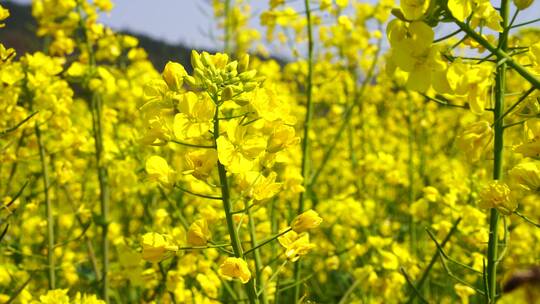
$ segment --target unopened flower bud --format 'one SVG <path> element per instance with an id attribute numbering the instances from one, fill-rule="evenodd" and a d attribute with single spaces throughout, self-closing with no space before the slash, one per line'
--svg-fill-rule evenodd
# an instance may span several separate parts
<path id="1" fill-rule="evenodd" d="M 163 71 L 162 75 L 169 88 L 174 91 L 179 91 L 183 84 L 184 77 L 187 76 L 187 72 L 181 64 L 174 62 L 169 61 L 166 65 Z"/>
<path id="2" fill-rule="evenodd" d="M 318 213 L 311 209 L 299 215 L 293 220 L 291 224 L 292 230 L 298 233 L 304 232 L 317 227 L 322 223 L 323 219 L 319 217 Z"/>

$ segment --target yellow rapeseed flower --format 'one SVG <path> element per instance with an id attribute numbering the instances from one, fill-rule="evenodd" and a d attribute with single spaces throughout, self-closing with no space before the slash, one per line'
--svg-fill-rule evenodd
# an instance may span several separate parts
<path id="1" fill-rule="evenodd" d="M 249 269 L 246 261 L 241 258 L 229 257 L 219 266 L 218 273 L 223 276 L 230 279 L 239 279 L 244 285 L 249 281 L 251 277 L 251 273 Z"/>

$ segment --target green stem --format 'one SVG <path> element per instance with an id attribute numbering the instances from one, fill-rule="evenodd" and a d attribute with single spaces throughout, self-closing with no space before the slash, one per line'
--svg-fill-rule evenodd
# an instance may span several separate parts
<path id="1" fill-rule="evenodd" d="M 429 303 L 428 301 L 424 299 L 422 295 L 415 285 L 413 283 L 410 277 L 406 271 L 403 267 L 400 267 L 400 270 L 402 274 L 406 280 L 408 284 L 414 292 L 415 295 L 419 298 L 422 303 Z"/>
<path id="2" fill-rule="evenodd" d="M 540 20 L 540 18 L 538 18 L 525 22 L 518 24 L 512 26 L 511 28 L 516 28 L 531 24 L 537 22 L 539 22 Z"/>
<path id="3" fill-rule="evenodd" d="M 95 152 L 97 167 L 98 179 L 100 191 L 100 205 L 101 215 L 100 224 L 102 228 L 102 272 L 101 276 L 102 280 L 101 285 L 103 298 L 108 304 L 109 300 L 109 280 L 108 276 L 109 268 L 109 252 L 108 229 L 110 196 L 109 194 L 108 173 L 106 168 L 103 163 L 103 139 L 102 116 L 102 103 L 101 96 L 95 92 L 92 97 L 92 113 L 94 120 L 94 130 Z"/>
<path id="4" fill-rule="evenodd" d="M 454 22 L 469 36 L 496 56 L 499 60 L 506 59 L 505 65 L 507 65 L 515 70 L 519 74 L 533 85 L 535 88 L 540 89 L 540 80 L 537 78 L 524 67 L 515 61 L 513 59 L 508 53 L 506 53 L 507 47 L 501 48 L 501 41 L 500 39 L 498 48 L 490 44 L 487 40 L 474 30 L 468 25 L 454 18 Z M 504 11 L 507 17 L 503 17 L 505 25 L 508 22 L 507 9 L 503 9 L 503 5 L 501 5 L 501 17 Z M 506 36 L 503 31 L 500 35 Z M 503 42 L 506 44 L 506 41 Z"/>
<path id="5" fill-rule="evenodd" d="M 55 267 L 54 246 L 54 221 L 52 211 L 52 206 L 49 195 L 50 182 L 48 170 L 46 160 L 45 150 L 40 130 L 37 120 L 35 126 L 35 131 L 38 142 L 39 153 L 40 157 L 41 166 L 45 200 L 47 221 L 47 232 L 48 248 L 47 252 L 48 264 L 48 279 L 49 289 L 56 289 Z"/>
<path id="6" fill-rule="evenodd" d="M 284 231 L 263 241 L 245 252 L 244 255 L 246 255 L 263 246 L 267 244 L 281 236 L 287 233 L 293 229 L 291 228 L 289 228 Z"/>
<path id="7" fill-rule="evenodd" d="M 540 228 L 540 224 L 535 222 L 532 220 L 528 218 L 528 217 L 517 211 L 514 211 L 514 214 L 518 216 L 528 223 L 538 228 Z"/>
<path id="8" fill-rule="evenodd" d="M 519 98 L 517 102 L 516 102 L 508 109 L 501 115 L 497 118 L 492 126 L 493 128 L 493 125 L 501 120 L 511 112 L 523 101 L 534 91 L 537 90 L 533 87 L 532 87 L 527 91 Z"/>
<path id="9" fill-rule="evenodd" d="M 234 223 L 230 198 L 230 190 L 228 186 L 227 171 L 223 164 L 218 159 L 217 164 L 220 183 L 221 188 L 223 207 L 227 224 L 228 232 L 230 237 L 234 255 L 238 258 L 244 258 L 241 242 Z M 249 299 L 249 303 L 254 304 L 258 302 L 253 278 L 246 283 L 245 288 Z M 220 133 L 219 118 L 218 120 L 219 107 L 217 106 L 216 107 L 214 118 L 214 125 L 213 134 L 214 144 L 217 148 L 217 140 Z M 214 101 L 217 105 L 217 97 L 216 97 Z"/>
<path id="10" fill-rule="evenodd" d="M 171 142 L 181 145 L 196 148 L 202 148 L 211 149 L 215 149 L 216 147 L 212 145 L 201 145 L 188 143 L 177 140 L 171 140 Z"/>
<path id="11" fill-rule="evenodd" d="M 502 118 L 504 106 L 506 71 L 507 65 L 512 66 L 513 59 L 509 58 L 497 67 L 497 71 L 495 81 L 494 131 L 494 151 L 493 174 L 493 179 L 498 180 L 502 179 L 503 153 L 504 118 Z M 497 291 L 497 275 L 498 253 L 498 230 L 500 215 L 496 208 L 491 208 L 490 213 L 489 232 L 489 236 L 487 256 L 487 287 L 488 293 L 486 296 L 486 303 L 495 303 Z M 500 12 L 502 19 L 502 25 L 503 29 L 508 28 L 508 21 L 509 5 L 508 0 L 502 0 Z M 498 48 L 494 51 L 505 53 L 507 49 L 507 45 L 508 31 L 504 30 L 503 31 L 499 36 Z M 533 81 L 529 80 L 536 87 L 540 88 L 540 82 L 531 75 Z M 505 58 L 497 54 L 499 58 Z M 514 68 L 519 73 L 518 69 Z"/>
<path id="12" fill-rule="evenodd" d="M 419 291 L 422 289 L 423 285 L 428 277 L 431 270 L 435 263 L 439 253 L 438 249 L 432 257 L 428 265 L 422 274 L 422 275 L 416 284 L 415 288 Z M 463 218 L 458 218 L 454 223 L 451 229 L 440 244 L 441 248 L 443 248 L 450 239 L 453 234 L 457 231 L 457 228 L 462 219 Z M 407 302 L 407 304 L 413 303 L 414 300 L 417 295 L 416 293 L 413 293 L 410 297 Z"/>
<path id="13" fill-rule="evenodd" d="M 308 178 L 309 150 L 310 143 L 309 136 L 313 112 L 312 96 L 313 74 L 313 50 L 314 48 L 313 35 L 311 13 L 309 0 L 304 0 L 305 12 L 305 17 L 307 22 L 308 54 L 308 70 L 306 82 L 307 82 L 306 98 L 307 102 L 306 107 L 306 112 L 304 122 L 302 146 L 301 174 L 303 178 L 303 184 L 305 191 L 301 192 L 299 196 L 298 207 L 298 214 L 302 213 L 304 209 L 304 203 L 305 195 L 309 190 Z M 294 276 L 296 282 L 300 280 L 301 261 L 297 261 L 294 268 Z M 293 304 L 298 301 L 300 293 L 300 285 L 297 285 L 294 290 L 293 299 Z"/>
<path id="14" fill-rule="evenodd" d="M 208 195 L 196 193 L 181 187 L 179 185 L 175 184 L 174 186 L 183 192 L 199 197 L 208 199 L 217 200 L 222 200 L 222 197 Z"/>
<path id="15" fill-rule="evenodd" d="M 36 111 L 34 112 L 21 121 L 14 126 L 0 131 L 0 137 L 6 136 L 5 135 L 15 131 L 22 125 L 25 123 L 38 113 L 40 111 Z"/>

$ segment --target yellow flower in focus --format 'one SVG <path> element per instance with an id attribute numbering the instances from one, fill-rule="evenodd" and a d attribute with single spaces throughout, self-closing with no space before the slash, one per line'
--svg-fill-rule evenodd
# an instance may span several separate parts
<path id="1" fill-rule="evenodd" d="M 497 208 L 502 214 L 506 215 L 510 215 L 517 208 L 517 204 L 511 196 L 511 192 L 509 188 L 505 183 L 498 180 L 493 180 L 488 185 L 483 188 L 479 195 L 479 207 L 484 209 Z"/>
<path id="2" fill-rule="evenodd" d="M 187 243 L 191 245 L 198 246 L 205 246 L 210 238 L 211 238 L 211 234 L 209 230 L 207 221 L 203 219 L 199 219 L 192 223 L 189 228 L 187 234 Z"/>
<path id="3" fill-rule="evenodd" d="M 448 0 L 448 7 L 453 16 L 458 20 L 463 22 L 472 12 L 473 5 L 473 1 L 471 0 Z"/>
<path id="4" fill-rule="evenodd" d="M 240 279 L 243 284 L 245 284 L 249 281 L 251 277 L 251 273 L 249 269 L 246 261 L 241 258 L 229 257 L 220 265 L 218 272 L 220 275 L 225 277 L 229 279 Z"/>
<path id="5" fill-rule="evenodd" d="M 305 232 L 311 229 L 317 228 L 321 224 L 323 220 L 316 211 L 311 209 L 306 211 L 294 218 L 291 224 L 291 227 L 295 232 L 300 233 Z"/>
<path id="6" fill-rule="evenodd" d="M 172 243 L 169 236 L 151 232 L 142 236 L 141 244 L 142 246 L 142 258 L 147 261 L 154 263 L 157 263 L 171 256 L 171 254 L 177 251 L 178 247 Z"/>
<path id="7" fill-rule="evenodd" d="M 295 129 L 290 126 L 282 124 L 277 124 L 273 129 L 271 134 L 269 137 L 267 145 L 267 151 L 270 153 L 275 153 L 285 149 L 289 147 L 297 145 L 300 141 L 300 137 L 296 136 Z"/>
<path id="8" fill-rule="evenodd" d="M 525 122 L 526 136 L 528 140 L 515 148 L 515 152 L 520 153 L 526 157 L 536 158 L 540 158 L 540 119 L 531 119 Z"/>
<path id="9" fill-rule="evenodd" d="M 213 126 L 212 122 L 215 112 L 215 105 L 211 99 L 205 94 L 200 97 L 192 92 L 187 92 L 180 97 L 179 107 L 180 113 L 176 114 L 174 118 L 174 134 L 179 139 L 187 139 L 200 137 L 208 133 L 208 132 Z"/>
<path id="10" fill-rule="evenodd" d="M 482 154 L 486 149 L 488 145 L 491 141 L 493 136 L 493 131 L 488 121 L 482 120 L 483 121 L 476 122 L 466 127 L 464 131 L 458 138 L 458 145 L 463 152 L 467 157 L 473 161 L 477 161 L 481 158 Z"/>
<path id="11" fill-rule="evenodd" d="M 299 234 L 294 231 L 290 231 L 278 238 L 278 242 L 285 248 L 285 257 L 292 262 L 296 262 L 300 257 L 309 253 L 316 245 L 309 243 L 309 234 L 305 233 Z"/>
<path id="12" fill-rule="evenodd" d="M 280 191 L 281 187 L 281 183 L 276 183 L 275 180 L 277 176 L 276 172 L 271 172 L 267 177 L 263 176 L 260 172 L 253 171 L 249 171 L 241 174 L 239 182 L 239 186 L 244 190 L 247 196 L 251 197 L 257 201 L 261 201 L 266 200 L 273 197 Z"/>
<path id="13" fill-rule="evenodd" d="M 470 108 L 473 113 L 479 115 L 483 113 L 485 108 L 485 104 L 490 98 L 490 91 L 492 84 L 493 67 L 487 64 L 473 65 L 465 64 L 458 60 L 454 61 L 448 69 L 447 75 L 448 82 L 455 95 L 462 96 L 463 99 L 469 103 Z"/>
<path id="14" fill-rule="evenodd" d="M 509 175 L 519 184 L 523 187 L 528 190 L 535 191 L 540 191 L 540 161 L 532 161 L 530 162 L 524 162 L 519 164 L 509 171 Z"/>
<path id="15" fill-rule="evenodd" d="M 159 156 L 153 155 L 147 159 L 145 166 L 150 180 L 156 181 L 165 186 L 171 187 L 175 183 L 174 170 L 170 168 L 166 160 Z"/>
<path id="16" fill-rule="evenodd" d="M 400 6 L 403 13 L 406 19 L 412 21 L 421 19 L 429 6 L 430 1 L 428 0 L 401 0 L 400 2 Z"/>
<path id="17" fill-rule="evenodd" d="M 199 179 L 204 180 L 208 178 L 213 168 L 216 166 L 218 157 L 217 156 L 217 151 L 213 149 L 197 149 L 199 150 L 191 151 L 185 154 L 186 164 L 187 169 L 182 173 L 187 174 L 192 174 L 195 178 Z"/>
<path id="18" fill-rule="evenodd" d="M 165 66 L 163 71 L 162 76 L 164 80 L 172 91 L 178 91 L 182 88 L 184 77 L 188 75 L 185 69 L 181 64 L 174 62 L 169 61 Z"/>
<path id="19" fill-rule="evenodd" d="M 227 128 L 227 136 L 221 135 L 217 140 L 218 159 L 231 173 L 241 173 L 249 171 L 254 167 L 256 158 L 263 152 L 266 147 L 266 140 L 260 136 L 251 135 L 247 135 L 248 127 L 239 125 L 238 122 L 231 122 Z"/>
<path id="20" fill-rule="evenodd" d="M 446 93 L 450 90 L 445 75 L 446 63 L 442 60 L 439 47 L 432 44 L 434 37 L 434 31 L 430 26 L 421 21 L 414 21 L 409 24 L 398 19 L 394 19 L 387 25 L 387 34 L 392 48 L 391 53 L 391 64 L 394 64 L 402 70 L 409 73 L 406 85 L 408 89 L 423 92 L 427 91 L 431 85 L 440 93 Z"/>
<path id="21" fill-rule="evenodd" d="M 495 31 L 502 32 L 503 30 L 502 25 L 501 27 L 502 18 L 499 13 L 492 5 L 489 1 L 481 1 L 476 7 L 470 22 L 471 27 L 475 28 L 476 26 L 484 25 L 491 29 Z"/>

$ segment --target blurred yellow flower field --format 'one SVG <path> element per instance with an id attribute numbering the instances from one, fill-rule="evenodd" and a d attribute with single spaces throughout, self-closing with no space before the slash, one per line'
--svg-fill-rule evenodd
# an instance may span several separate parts
<path id="1" fill-rule="evenodd" d="M 217 20 L 216 39 L 223 48 L 212 51 L 192 50 L 190 64 L 170 61 L 158 71 L 134 36 L 118 33 L 98 22 L 99 16 L 112 10 L 112 0 L 33 0 L 32 7 L 42 51 L 18 53 L 9 45 L 0 45 L 0 303 L 338 303 L 540 303 L 540 38 L 539 19 L 523 20 L 518 16 L 533 5 L 533 0 L 409 0 L 395 1 L 313 0 L 269 0 L 267 11 L 253 11 L 249 0 L 212 0 L 210 16 Z M 287 51 L 288 57 L 282 60 L 271 59 L 271 44 Z M 0 6 L 0 32 L 10 21 L 10 11 Z M 251 26 L 255 17 L 261 27 Z"/>

